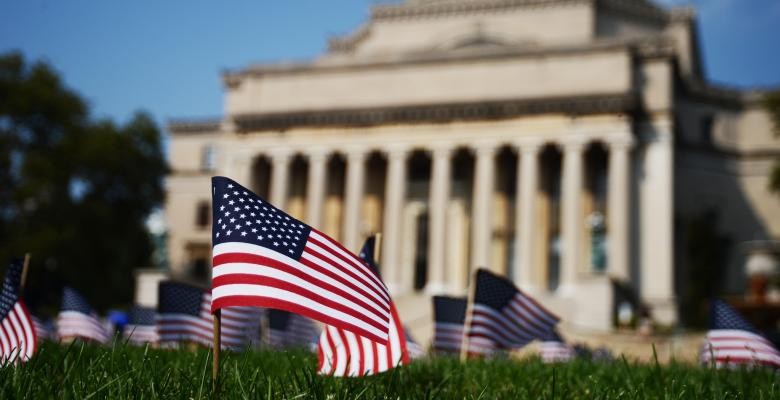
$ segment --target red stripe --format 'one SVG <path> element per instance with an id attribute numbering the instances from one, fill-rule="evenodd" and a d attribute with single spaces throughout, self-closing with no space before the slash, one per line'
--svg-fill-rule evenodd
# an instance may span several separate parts
<path id="1" fill-rule="evenodd" d="M 313 231 L 317 233 L 324 238 L 329 239 L 329 243 L 333 246 L 339 249 L 348 254 L 352 255 L 352 263 L 360 272 L 361 270 L 365 273 L 362 274 L 370 279 L 380 288 L 384 289 L 385 287 L 382 281 L 378 275 L 359 258 L 336 241 L 331 239 L 323 233 L 317 230 L 312 228 Z M 309 240 L 315 243 L 320 243 L 315 239 L 313 239 L 310 234 Z M 389 295 L 385 292 L 383 297 L 389 298 Z M 359 263 L 363 268 L 355 266 Z"/>
<path id="2" fill-rule="evenodd" d="M 338 354 L 336 346 L 330 331 L 326 328 L 327 333 L 326 338 L 327 339 L 331 349 L 332 357 L 331 364 L 331 368 L 328 374 L 334 374 L 337 368 Z"/>
<path id="3" fill-rule="evenodd" d="M 10 341 L 10 336 L 6 330 L 5 331 L 4 323 L 3 325 L 1 320 L 0 323 L 0 328 L 3 338 L 5 338 L 8 343 L 3 345 L 3 351 L 2 355 L 3 355 L 2 359 L 4 359 L 10 355 L 12 350 L 12 345 Z"/>
<path id="4" fill-rule="evenodd" d="M 358 376 L 364 376 L 366 372 L 365 364 L 366 362 L 365 353 L 364 351 L 362 338 L 358 336 L 356 339 L 358 349 L 359 365 Z"/>
<path id="5" fill-rule="evenodd" d="M 299 269 L 274 259 L 258 255 L 242 253 L 230 253 L 217 256 L 214 259 L 214 269 L 227 263 L 245 263 L 266 266 L 298 277 L 314 285 L 330 292 L 335 293 L 357 304 L 381 318 L 385 318 L 386 316 L 370 307 L 363 301 L 358 299 L 353 295 L 328 283 L 322 281 L 306 273 Z M 214 278 L 212 285 L 212 289 L 218 285 L 215 283 L 230 276 L 237 276 L 244 277 L 239 283 L 254 284 L 252 279 L 257 279 L 264 275 L 238 274 L 230 274 Z M 314 269 L 321 270 L 325 270 L 306 260 L 300 260 L 306 265 Z M 388 308 L 386 304 L 373 302 L 381 311 L 388 312 Z M 363 295 L 369 298 L 368 294 L 362 291 Z M 354 285 L 348 284 L 350 287 Z"/>
<path id="6" fill-rule="evenodd" d="M 387 343 L 386 340 L 364 329 L 350 323 L 312 309 L 282 299 L 260 296 L 233 295 L 221 297 L 215 300 L 213 306 L 218 309 L 224 307 L 235 305 L 264 307 L 267 308 L 274 308 L 299 314 L 322 322 L 325 324 L 343 328 L 347 330 L 376 341 L 380 343 Z"/>
<path id="7" fill-rule="evenodd" d="M 345 375 L 349 375 L 352 368 L 353 355 L 351 354 L 351 350 L 349 346 L 345 335 L 343 329 L 336 329 L 339 336 L 339 339 L 345 351 L 346 357 L 346 370 Z"/>
<path id="8" fill-rule="evenodd" d="M 538 318 L 545 319 L 552 319 L 556 323 L 560 321 L 560 318 L 539 303 L 533 298 L 522 293 L 519 294 L 523 297 L 522 298 L 528 301 L 534 305 L 537 309 L 544 313 L 547 318 L 544 318 L 538 314 L 538 312 L 534 310 L 529 307 L 525 308 L 527 309 Z"/>
<path id="9" fill-rule="evenodd" d="M 383 311 L 387 312 L 388 308 L 386 302 L 383 300 L 377 300 L 370 294 L 350 281 L 307 259 L 302 257 L 299 261 L 303 264 L 322 273 L 327 275 L 345 285 L 369 299 L 379 307 Z M 307 254 L 319 259 L 328 264 L 337 267 L 355 280 L 359 280 L 357 276 L 349 270 L 341 268 L 333 264 L 322 255 L 310 249 L 306 249 Z M 381 299 L 384 299 L 383 295 L 375 290 L 369 284 L 365 285 Z"/>
<path id="10" fill-rule="evenodd" d="M 506 313 L 511 315 L 504 315 L 510 319 L 523 320 L 528 326 L 524 326 L 520 323 L 518 323 L 518 329 L 532 335 L 533 338 L 543 337 L 545 333 L 550 329 L 546 326 L 539 326 L 538 320 L 530 319 L 514 308 L 510 304 L 510 307 L 505 308 Z"/>
<path id="11" fill-rule="evenodd" d="M 28 353 L 31 357 L 37 349 L 38 342 L 37 333 L 35 326 L 32 320 L 32 317 L 23 301 L 18 299 L 17 303 L 21 308 L 23 313 L 23 317 L 27 320 L 28 325 L 32 331 L 30 332 L 32 339 L 32 349 Z"/>
<path id="12" fill-rule="evenodd" d="M 378 357 L 379 359 L 378 347 L 379 347 L 378 343 L 372 341 L 373 361 L 373 368 L 372 373 L 374 374 L 378 374 L 379 372 L 379 362 Z"/>
<path id="13" fill-rule="evenodd" d="M 285 281 L 265 276 L 236 274 L 231 274 L 214 278 L 212 282 L 214 288 L 232 284 L 241 284 L 260 285 L 272 287 L 300 295 L 316 302 L 326 307 L 340 311 L 376 328 L 381 331 L 387 329 L 387 325 L 384 325 L 345 305 L 335 301 L 322 295 Z M 245 303 L 227 302 L 223 299 L 230 298 L 244 298 L 264 297 L 262 296 L 234 295 L 220 297 L 214 302 L 212 307 L 219 308 L 229 305 L 251 305 L 264 307 L 264 305 L 256 303 Z M 338 323 L 333 325 L 339 327 L 343 325 Z M 299 308 L 310 310 L 301 305 Z M 342 321 L 334 318 L 333 318 L 333 320 Z"/>
<path id="14" fill-rule="evenodd" d="M 395 324 L 396 328 L 397 337 L 399 341 L 401 354 L 401 365 L 408 365 L 410 361 L 409 362 L 409 357 L 406 342 L 406 335 L 402 325 L 396 309 L 393 303 L 391 303 L 391 315 L 392 319 Z"/>
<path id="15" fill-rule="evenodd" d="M 318 372 L 323 370 L 324 362 L 324 354 L 322 349 L 322 345 L 320 345 L 317 350 L 318 362 L 317 368 Z"/>
<path id="16" fill-rule="evenodd" d="M 380 299 L 385 299 L 387 295 L 372 285 L 370 280 L 367 280 L 363 274 L 356 273 L 356 268 L 345 267 L 338 263 L 331 260 L 324 254 L 316 250 L 312 247 L 307 246 L 304 250 L 304 253 L 310 256 L 315 257 L 325 263 L 343 272 L 351 277 L 354 281 L 363 283 L 366 287 L 377 295 Z M 324 251 L 345 263 L 350 264 L 342 256 L 328 250 L 326 246 L 321 244 L 315 240 L 311 239 L 312 243 L 319 245 Z M 327 271 L 327 274 L 335 279 L 338 275 L 331 271 L 326 270 L 321 267 L 318 267 L 321 272 Z M 303 257 L 301 257 L 299 262 L 312 266 L 310 261 Z M 360 289 L 367 297 L 371 297 L 361 289 Z M 350 286 L 354 286 L 357 291 L 358 289 L 356 285 L 350 284 Z M 343 282 L 350 282 L 339 277 Z"/>

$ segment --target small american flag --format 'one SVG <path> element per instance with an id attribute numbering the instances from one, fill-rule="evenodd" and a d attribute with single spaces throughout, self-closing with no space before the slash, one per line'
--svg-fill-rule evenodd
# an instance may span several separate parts
<path id="1" fill-rule="evenodd" d="M 780 353 L 771 342 L 758 333 L 757 329 L 747 321 L 733 308 L 721 300 L 715 299 L 712 304 L 711 313 L 711 329 L 707 334 L 700 355 L 700 361 L 704 364 L 714 363 L 717 367 L 745 365 L 765 365 L 780 369 Z"/>
<path id="2" fill-rule="evenodd" d="M 213 256 L 212 283 L 214 298 L 213 310 L 229 306 L 250 306 L 280 309 L 296 313 L 383 343 L 387 343 L 390 326 L 390 296 L 380 278 L 360 259 L 329 237 L 276 208 L 237 183 L 225 177 L 213 177 Z"/>
<path id="3" fill-rule="evenodd" d="M 566 362 L 572 360 L 575 355 L 574 349 L 565 342 L 557 331 L 551 331 L 547 337 L 543 338 L 540 347 L 540 354 L 541 358 L 544 363 L 551 363 Z"/>
<path id="4" fill-rule="evenodd" d="M 159 284 L 157 325 L 161 343 L 168 347 L 184 342 L 190 342 L 208 346 L 212 346 L 213 336 L 213 316 L 211 312 L 211 294 L 203 288 L 178 282 L 166 281 Z M 222 310 L 221 327 L 221 344 L 224 349 L 241 350 L 248 346 L 259 329 L 261 310 L 250 307 L 228 307 Z"/>
<path id="5" fill-rule="evenodd" d="M 74 289 L 64 286 L 63 291 L 61 310 L 58 316 L 57 325 L 57 329 L 60 340 L 69 340 L 78 339 L 94 341 L 100 343 L 107 343 L 110 338 L 110 334 L 84 297 Z"/>
<path id="6" fill-rule="evenodd" d="M 464 324 L 468 299 L 460 297 L 456 298 L 443 296 L 433 296 L 434 320 L 435 324 L 434 329 L 433 350 L 439 354 L 454 353 L 459 354 L 462 345 Z"/>
<path id="7" fill-rule="evenodd" d="M 471 322 L 468 333 L 468 353 L 473 354 L 490 354 L 499 349 L 512 349 L 522 347 L 534 340 L 547 337 L 559 321 L 559 318 L 550 312 L 529 296 L 520 291 L 510 281 L 491 273 L 484 269 L 478 269 L 476 276 L 476 287 L 471 317 Z"/>
<path id="8" fill-rule="evenodd" d="M 33 323 L 38 341 L 39 342 L 46 340 L 56 340 L 56 328 L 53 321 L 44 321 L 33 315 L 31 315 L 31 319 Z"/>
<path id="9" fill-rule="evenodd" d="M 410 333 L 408 328 L 404 326 L 404 332 L 406 339 L 406 345 L 408 354 L 411 359 L 416 359 L 423 358 L 426 354 L 422 346 L 415 340 L 413 338 Z"/>
<path id="10" fill-rule="evenodd" d="M 159 339 L 156 322 L 156 310 L 152 308 L 136 305 L 131 310 L 129 314 L 129 323 L 123 327 L 123 337 L 130 343 L 136 345 L 143 345 L 147 343 L 157 343 Z"/>
<path id="11" fill-rule="evenodd" d="M 327 325 L 320 337 L 318 352 L 319 367 L 318 373 L 325 375 L 357 377 L 372 375 L 383 372 L 400 365 L 404 365 L 409 363 L 406 338 L 401 322 L 394 305 L 391 300 L 391 315 L 389 337 L 387 345 L 376 341 L 336 327 Z M 365 243 L 360 253 L 373 272 L 379 276 L 378 269 L 373 257 L 374 253 L 375 239 L 372 235 Z"/>
<path id="12" fill-rule="evenodd" d="M 35 330 L 31 316 L 20 297 L 20 288 L 22 265 L 21 261 L 14 261 L 6 273 L 0 293 L 0 365 L 10 362 L 29 360 L 35 352 L 37 345 L 37 340 Z"/>
<path id="13" fill-rule="evenodd" d="M 320 330 L 312 320 L 306 317 L 288 312 L 283 310 L 267 309 L 268 325 L 268 344 L 273 348 L 281 349 L 289 347 L 309 347 L 316 342 L 320 334 Z"/>

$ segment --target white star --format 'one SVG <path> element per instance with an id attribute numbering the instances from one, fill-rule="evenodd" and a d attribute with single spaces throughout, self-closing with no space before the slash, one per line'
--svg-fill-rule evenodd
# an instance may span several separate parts
<path id="1" fill-rule="evenodd" d="M 246 210 L 250 209 L 250 206 L 249 205 L 245 205 L 244 208 L 244 209 L 248 209 Z"/>
<path id="2" fill-rule="evenodd" d="M 240 193 L 237 191 L 233 191 L 234 196 L 235 195 L 238 195 Z"/>
<path id="3" fill-rule="evenodd" d="M 244 193 L 242 194 L 246 196 L 247 195 L 249 194 L 245 191 L 241 193 Z"/>
<path id="4" fill-rule="evenodd" d="M 224 211 L 225 207 L 223 204 L 220 208 L 220 211 Z"/>
<path id="5" fill-rule="evenodd" d="M 227 188 L 231 189 L 229 188 L 233 188 L 233 185 L 232 184 L 228 184 L 227 187 Z"/>
<path id="6" fill-rule="evenodd" d="M 282 236 L 281 234 L 277 234 L 277 236 L 276 234 L 277 238 L 280 238 L 281 240 Z"/>
<path id="7" fill-rule="evenodd" d="M 244 223 L 247 225 L 252 225 L 252 222 L 249 220 L 248 220 Z"/>
<path id="8" fill-rule="evenodd" d="M 228 198 L 229 196 L 227 193 L 223 195 L 223 198 Z"/>
<path id="9" fill-rule="evenodd" d="M 233 205 L 234 203 L 233 199 L 232 201 L 231 199 L 228 203 L 229 205 Z"/>
<path id="10" fill-rule="evenodd" d="M 258 241 L 259 240 L 263 240 L 263 236 L 257 236 Z"/>
<path id="11" fill-rule="evenodd" d="M 252 228 L 252 233 L 256 233 L 257 231 L 257 229 L 256 228 Z"/>
<path id="12" fill-rule="evenodd" d="M 273 242 L 273 245 L 277 247 L 278 247 L 279 243 L 277 242 Z"/>
<path id="13" fill-rule="evenodd" d="M 246 236 L 248 234 L 245 232 L 246 231 L 242 232 L 241 233 L 242 236 Z"/>
<path id="14" fill-rule="evenodd" d="M 232 231 L 233 230 L 229 230 L 225 233 L 228 235 L 231 235 Z"/>
<path id="15" fill-rule="evenodd" d="M 284 241 L 286 242 L 283 242 L 283 244 L 285 247 L 288 246 L 288 242 Z"/>
<path id="16" fill-rule="evenodd" d="M 288 239 L 291 239 L 291 236 L 289 235 L 284 236 Z"/>
<path id="17" fill-rule="evenodd" d="M 244 214 L 240 214 L 240 216 L 239 217 L 243 219 L 244 218 L 247 216 Z"/>
<path id="18" fill-rule="evenodd" d="M 287 250 L 290 252 L 288 253 L 294 254 L 294 250 L 292 249 Z"/>
<path id="19" fill-rule="evenodd" d="M 297 235 L 295 238 L 296 241 L 300 239 L 299 238 Z"/>
<path id="20" fill-rule="evenodd" d="M 245 203 L 245 199 L 243 198 L 239 198 L 239 201 L 243 203 L 244 201 Z"/>
<path id="21" fill-rule="evenodd" d="M 256 210 L 259 209 L 259 208 L 256 204 L 254 207 Z"/>
<path id="22" fill-rule="evenodd" d="M 276 231 L 277 229 L 275 227 L 271 227 L 272 231 Z"/>
<path id="23" fill-rule="evenodd" d="M 230 221 L 232 223 L 233 223 L 237 220 L 235 218 L 231 218 Z"/>
<path id="24" fill-rule="evenodd" d="M 227 210 L 224 214 L 226 217 L 230 215 L 230 212 L 228 211 Z"/>
<path id="25" fill-rule="evenodd" d="M 250 198 L 249 197 L 249 201 L 252 203 L 254 203 L 254 199 Z"/>
<path id="26" fill-rule="evenodd" d="M 240 229 L 241 227 L 240 223 L 239 225 L 238 223 L 235 227 L 236 230 Z"/>
<path id="27" fill-rule="evenodd" d="M 218 221 L 218 224 L 220 224 L 222 223 L 222 219 L 220 219 L 222 218 L 218 219 L 217 223 Z"/>
<path id="28" fill-rule="evenodd" d="M 267 231 L 267 228 L 266 227 L 262 227 L 261 230 L 263 231 Z"/>
<path id="29" fill-rule="evenodd" d="M 255 217 L 255 213 L 251 212 L 250 215 L 250 216 Z"/>
<path id="30" fill-rule="evenodd" d="M 217 232 L 216 235 L 216 237 L 219 237 L 220 236 L 220 232 Z"/>
<path id="31" fill-rule="evenodd" d="M 225 229 L 227 225 L 225 224 L 223 224 L 222 227 L 223 231 Z"/>
<path id="32" fill-rule="evenodd" d="M 290 217 L 286 216 L 285 217 L 286 220 L 290 220 Z"/>

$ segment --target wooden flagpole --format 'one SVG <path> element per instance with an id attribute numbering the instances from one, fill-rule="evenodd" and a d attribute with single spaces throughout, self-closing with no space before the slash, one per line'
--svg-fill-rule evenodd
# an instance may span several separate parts
<path id="1" fill-rule="evenodd" d="M 470 330 L 472 322 L 473 306 L 476 288 L 476 270 L 474 270 L 470 277 L 469 284 L 466 312 L 462 336 L 460 359 L 462 362 L 467 360 L 468 356 L 468 352 L 469 340 L 468 333 Z"/>
<path id="2" fill-rule="evenodd" d="M 26 282 L 31 257 L 31 253 L 26 253 L 24 257 L 22 273 L 21 272 L 20 288 L 20 292 L 25 288 Z"/>
<path id="3" fill-rule="evenodd" d="M 212 381 L 212 387 L 215 391 L 217 387 L 219 368 L 219 359 L 221 347 L 221 309 L 217 309 L 213 315 L 213 346 L 212 350 L 213 356 Z"/>
<path id="4" fill-rule="evenodd" d="M 381 266 L 381 254 L 382 234 L 380 233 L 376 233 L 375 236 L 374 254 L 373 255 L 375 263 L 377 266 Z"/>

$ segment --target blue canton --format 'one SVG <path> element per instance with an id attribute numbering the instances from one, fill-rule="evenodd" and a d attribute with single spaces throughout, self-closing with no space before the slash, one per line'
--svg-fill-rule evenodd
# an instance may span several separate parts
<path id="1" fill-rule="evenodd" d="M 137 325 L 155 325 L 155 319 L 156 313 L 153 308 L 139 306 L 135 306 L 130 310 L 129 320 L 130 324 Z"/>
<path id="2" fill-rule="evenodd" d="M 14 260 L 9 267 L 3 282 L 2 291 L 0 291 L 0 320 L 5 319 L 10 310 L 13 308 L 18 299 L 19 293 L 18 293 L 21 280 L 22 264 L 20 260 Z"/>
<path id="3" fill-rule="evenodd" d="M 296 260 L 300 259 L 311 230 L 309 226 L 273 206 L 233 180 L 223 177 L 212 177 L 213 193 L 213 210 L 212 239 L 213 245 L 229 242 L 240 242 L 260 246 L 274 251 Z"/>
<path id="4" fill-rule="evenodd" d="M 712 312 L 712 329 L 724 329 L 743 330 L 755 333 L 757 333 L 757 329 L 740 315 L 736 310 L 722 300 L 717 299 L 713 301 L 711 312 Z"/>
<path id="5" fill-rule="evenodd" d="M 61 311 L 74 311 L 82 313 L 90 316 L 93 312 L 92 308 L 86 300 L 79 292 L 72 288 L 68 287 L 64 287 L 63 289 L 62 306 Z"/>
<path id="6" fill-rule="evenodd" d="M 188 315 L 199 316 L 201 311 L 203 299 L 204 290 L 198 287 L 178 282 L 167 281 L 159 283 L 158 304 L 158 312 L 162 314 L 169 313 L 190 314 Z"/>

